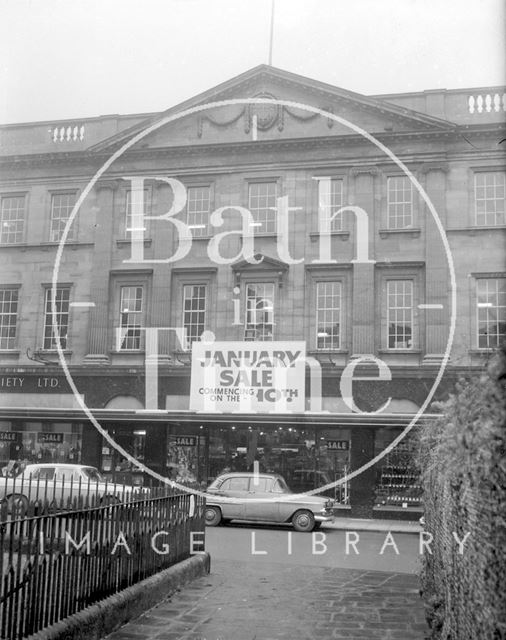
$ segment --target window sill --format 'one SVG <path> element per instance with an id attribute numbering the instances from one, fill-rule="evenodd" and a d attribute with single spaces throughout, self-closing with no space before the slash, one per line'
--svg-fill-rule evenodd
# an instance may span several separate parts
<path id="1" fill-rule="evenodd" d="M 259 232 L 256 233 L 254 232 L 250 233 L 248 233 L 243 236 L 245 238 L 277 238 L 277 232 L 267 232 L 263 233 Z"/>
<path id="2" fill-rule="evenodd" d="M 410 354 L 421 354 L 423 350 L 419 349 L 379 349 L 378 352 L 379 354 L 392 355 L 403 354 L 401 355 Z"/>
<path id="3" fill-rule="evenodd" d="M 24 242 L 22 243 L 8 243 L 0 244 L 0 248 L 14 248 L 18 250 L 25 251 L 33 248 L 40 249 L 47 251 L 51 248 L 55 248 L 59 246 L 60 242 L 51 242 L 29 243 Z M 94 242 L 71 241 L 67 240 L 63 246 L 67 248 L 71 248 L 74 250 L 80 247 L 94 247 Z"/>
<path id="4" fill-rule="evenodd" d="M 343 241 L 345 241 L 349 239 L 350 233 L 349 231 L 331 231 L 330 234 L 331 237 L 338 237 Z M 318 240 L 323 232 L 310 232 L 309 235 L 311 242 L 314 242 Z"/>
<path id="5" fill-rule="evenodd" d="M 58 355 L 58 353 L 57 349 L 39 349 L 35 352 L 40 355 Z M 63 349 L 63 355 L 68 356 L 72 355 L 72 350 Z"/>
<path id="6" fill-rule="evenodd" d="M 379 229 L 379 234 L 382 239 L 386 239 L 391 235 L 407 235 L 414 238 L 421 235 L 421 228 L 403 228 L 401 229 Z"/>
<path id="7" fill-rule="evenodd" d="M 0 349 L 0 357 L 3 356 L 19 356 L 21 352 L 19 349 Z"/>
<path id="8" fill-rule="evenodd" d="M 123 248 L 129 246 L 131 246 L 132 242 L 132 239 L 128 239 L 124 238 L 126 239 L 116 239 L 116 246 L 119 248 Z M 152 243 L 152 239 L 148 238 L 147 238 L 143 240 L 144 244 L 144 247 L 150 247 Z"/>
<path id="9" fill-rule="evenodd" d="M 482 231 L 489 231 L 502 230 L 506 229 L 506 225 L 478 226 L 479 225 L 475 226 L 459 227 L 453 228 L 449 228 L 445 229 L 446 233 L 467 233 L 473 237 L 477 232 Z"/>
<path id="10" fill-rule="evenodd" d="M 349 350 L 345 349 L 314 349 L 309 351 L 308 350 L 308 355 L 314 356 L 323 355 L 345 355 L 349 353 Z"/>
<path id="11" fill-rule="evenodd" d="M 467 352 L 471 355 L 489 356 L 489 355 L 493 354 L 498 351 L 499 347 L 489 347 L 485 348 L 481 348 L 471 349 Z"/>
<path id="12" fill-rule="evenodd" d="M 116 355 L 114 356 L 121 355 L 145 355 L 145 350 L 143 349 L 126 349 L 118 350 L 113 349 L 109 350 L 109 355 Z"/>

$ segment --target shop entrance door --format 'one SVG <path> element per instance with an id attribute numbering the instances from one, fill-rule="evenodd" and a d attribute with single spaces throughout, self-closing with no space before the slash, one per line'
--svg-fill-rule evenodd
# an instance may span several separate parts
<path id="1" fill-rule="evenodd" d="M 102 456 L 101 471 L 106 478 L 114 483 L 133 485 L 142 485 L 144 475 L 141 469 L 132 463 L 119 453 L 116 448 L 110 446 L 108 442 L 104 439 L 102 445 Z M 104 427 L 118 445 L 137 460 L 144 463 L 145 457 L 144 452 L 145 448 L 146 430 L 141 425 L 131 424 L 118 424 Z"/>

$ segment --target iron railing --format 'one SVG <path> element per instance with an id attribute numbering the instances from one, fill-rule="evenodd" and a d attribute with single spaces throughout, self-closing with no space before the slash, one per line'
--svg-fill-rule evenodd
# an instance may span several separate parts
<path id="1" fill-rule="evenodd" d="M 15 487 L 16 491 L 3 497 L 0 508 L 0 638 L 11 640 L 20 640 L 69 616 L 188 557 L 193 553 L 204 550 L 204 499 L 197 496 L 162 488 L 123 492 L 94 490 L 93 484 L 78 483 L 66 494 L 55 484 L 37 482 L 37 492 L 30 493 L 27 486 L 34 479 L 28 479 L 24 487 Z M 4 479 L 0 477 L 0 492 Z"/>

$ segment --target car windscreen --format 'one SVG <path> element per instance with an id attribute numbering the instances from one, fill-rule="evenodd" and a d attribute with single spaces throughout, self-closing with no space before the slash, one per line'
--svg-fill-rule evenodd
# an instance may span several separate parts
<path id="1" fill-rule="evenodd" d="M 55 476 L 55 467 L 43 467 L 31 469 L 27 467 L 24 473 L 25 477 L 30 477 L 34 480 L 37 479 L 41 481 L 41 482 L 54 480 Z"/>
<path id="2" fill-rule="evenodd" d="M 92 467 L 83 467 L 82 471 L 86 479 L 88 480 L 88 479 L 92 482 L 105 482 L 104 478 L 102 476 L 97 469 L 96 469 Z"/>
<path id="3" fill-rule="evenodd" d="M 234 477 L 228 478 L 223 481 L 220 486 L 220 490 L 225 491 L 232 491 L 247 492 L 249 483 L 249 477 Z"/>

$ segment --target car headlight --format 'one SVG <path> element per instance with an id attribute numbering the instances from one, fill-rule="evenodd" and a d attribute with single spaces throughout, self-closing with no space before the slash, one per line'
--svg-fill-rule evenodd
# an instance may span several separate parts
<path id="1" fill-rule="evenodd" d="M 334 504 L 333 500 L 327 500 L 325 503 L 325 509 L 328 510 L 332 509 L 332 508 Z"/>

